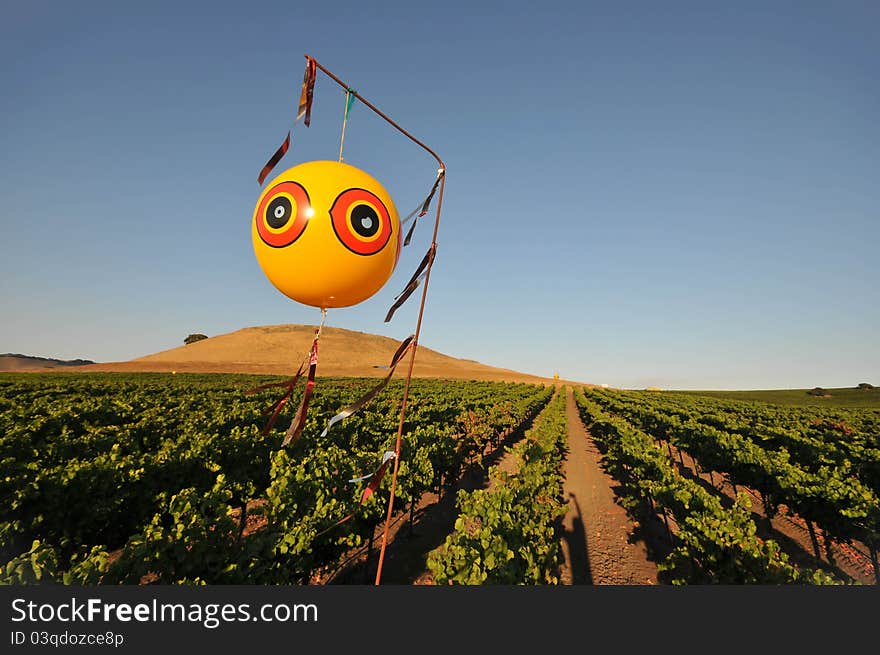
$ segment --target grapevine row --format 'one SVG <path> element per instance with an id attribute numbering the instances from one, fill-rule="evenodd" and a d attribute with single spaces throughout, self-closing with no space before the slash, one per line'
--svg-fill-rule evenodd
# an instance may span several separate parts
<path id="1" fill-rule="evenodd" d="M 557 521 L 567 508 L 562 501 L 562 478 L 560 470 L 566 450 L 565 398 L 561 392 L 557 394 L 522 441 L 509 450 L 516 463 L 514 472 L 508 474 L 498 466 L 490 468 L 491 485 L 487 490 L 460 491 L 456 502 L 460 513 L 455 523 L 455 529 L 441 546 L 429 555 L 428 564 L 436 584 L 531 584 L 556 583 L 560 557 Z"/>
<path id="2" fill-rule="evenodd" d="M 399 413 L 399 383 L 394 383 L 370 408 L 334 427 L 325 437 L 318 436 L 331 414 L 364 391 L 373 381 L 319 381 L 304 435 L 293 448 L 279 450 L 283 428 L 263 436 L 261 410 L 275 399 L 270 391 L 242 399 L 242 378 L 197 377 L 190 386 L 166 377 L 127 376 L 117 379 L 36 376 L 26 382 L 5 385 L 0 423 L 6 430 L 0 441 L 0 478 L 6 498 L 0 524 L 4 547 L 4 581 L 21 582 L 52 579 L 70 583 L 119 582 L 304 582 L 347 549 L 359 544 L 381 515 L 387 497 L 386 484 L 364 505 L 359 502 L 363 485 L 348 482 L 376 469 L 384 451 L 392 446 Z M 405 432 L 398 493 L 405 503 L 457 476 L 465 461 L 479 456 L 491 441 L 533 416 L 549 398 L 549 390 L 529 385 L 414 381 Z M 22 421 L 22 401 L 31 403 L 31 424 Z M 263 529 L 247 532 L 248 513 Z M 333 530 L 334 523 L 349 515 L 353 517 Z"/>
<path id="3" fill-rule="evenodd" d="M 831 583 L 831 579 L 822 572 L 800 572 L 789 563 L 787 557 L 772 540 L 763 541 L 756 536 L 756 527 L 750 516 L 748 496 L 739 494 L 733 507 L 725 509 L 718 498 L 696 482 L 682 476 L 670 462 L 667 456 L 652 438 L 623 419 L 609 414 L 592 398 L 578 392 L 575 397 L 581 413 L 593 436 L 605 450 L 605 459 L 613 476 L 624 484 L 631 497 L 630 510 L 640 504 L 654 509 L 665 517 L 671 516 L 677 525 L 677 545 L 661 565 L 669 571 L 676 583 L 772 584 L 791 583 Z"/>
<path id="4" fill-rule="evenodd" d="M 655 439 L 670 443 L 694 458 L 703 470 L 720 472 L 728 476 L 732 484 L 751 488 L 759 491 L 767 517 L 772 517 L 783 504 L 805 519 L 815 545 L 814 523 L 821 528 L 826 538 L 846 542 L 859 539 L 871 550 L 876 570 L 876 552 L 880 538 L 880 504 L 877 494 L 847 468 L 830 464 L 803 466 L 794 461 L 787 449 L 769 450 L 739 432 L 720 429 L 703 423 L 695 416 L 669 413 L 657 408 L 658 401 L 653 398 L 590 390 L 589 398 L 609 411 L 631 421 Z"/>

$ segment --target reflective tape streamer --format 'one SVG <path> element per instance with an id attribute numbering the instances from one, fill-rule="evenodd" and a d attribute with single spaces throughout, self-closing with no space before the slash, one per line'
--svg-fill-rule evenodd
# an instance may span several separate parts
<path id="1" fill-rule="evenodd" d="M 397 309 L 401 307 L 412 294 L 418 286 L 421 280 L 423 275 L 431 264 L 435 256 L 436 250 L 436 244 L 432 244 L 410 280 L 402 292 L 396 297 L 395 302 L 389 310 L 385 318 L 384 322 L 389 322 L 393 316 Z"/>
<path id="2" fill-rule="evenodd" d="M 383 459 L 382 464 L 373 476 L 370 482 L 363 492 L 361 498 L 361 504 L 365 503 L 378 488 L 387 470 L 388 464 L 397 457 L 396 453 L 390 452 L 391 456 L 389 457 L 387 452 Z"/>
<path id="3" fill-rule="evenodd" d="M 303 118 L 306 126 L 310 126 L 310 120 L 314 86 L 316 78 L 316 61 L 309 56 L 303 81 L 298 109 L 294 124 Z M 261 186 L 265 179 L 287 152 L 290 146 L 291 132 L 289 131 L 286 138 L 282 144 L 265 165 L 258 176 L 258 182 Z"/>
<path id="4" fill-rule="evenodd" d="M 303 365 L 301 365 L 294 377 L 286 381 L 261 385 L 245 392 L 248 396 L 266 389 L 278 387 L 285 387 L 287 390 L 279 399 L 262 414 L 264 416 L 271 413 L 271 417 L 262 431 L 262 436 L 266 436 L 273 428 L 279 414 L 290 398 L 295 387 L 303 372 Z"/>
<path id="5" fill-rule="evenodd" d="M 283 157 L 289 148 L 291 135 L 290 131 L 289 131 L 284 141 L 278 149 L 272 156 L 261 171 L 258 177 L 258 184 L 262 185 L 265 179 Z"/>
<path id="6" fill-rule="evenodd" d="M 310 126 L 310 121 L 314 87 L 316 79 L 316 61 L 312 58 L 307 56 L 307 65 L 305 70 L 298 110 L 296 119 L 297 121 L 304 117 L 304 122 L 307 128 Z"/>
<path id="7" fill-rule="evenodd" d="M 375 473 L 375 472 L 349 480 L 350 483 L 355 483 L 364 481 L 372 477 Z M 388 460 L 396 456 L 394 451 L 386 451 L 383 456 L 381 464 L 385 464 Z"/>
<path id="8" fill-rule="evenodd" d="M 382 461 L 379 467 L 374 473 L 350 480 L 351 483 L 360 482 L 372 478 L 371 482 L 364 490 L 361 495 L 360 504 L 364 504 L 372 495 L 378 487 L 384 477 L 389 463 L 398 456 L 394 451 L 386 451 L 383 456 Z M 347 515 L 323 530 L 315 534 L 316 538 L 325 534 L 354 517 L 354 512 Z"/>
<path id="9" fill-rule="evenodd" d="M 437 190 L 441 179 L 445 173 L 444 169 L 438 169 L 438 175 L 428 195 L 418 208 L 412 211 L 408 216 L 403 219 L 402 224 L 404 224 L 414 217 L 412 225 L 408 231 L 403 243 L 404 247 L 410 244 L 415 228 L 419 218 L 427 214 L 431 201 Z"/>
<path id="10" fill-rule="evenodd" d="M 414 335 L 411 335 L 401 343 L 394 355 L 389 366 L 389 372 L 382 381 L 363 396 L 351 404 L 343 408 L 334 416 L 330 420 L 320 436 L 324 438 L 333 425 L 349 417 L 375 398 L 387 385 L 391 378 L 397 365 L 402 359 L 414 342 Z"/>
<path id="11" fill-rule="evenodd" d="M 311 349 L 309 360 L 309 369 L 305 391 L 299 408 L 295 417 L 287 431 L 284 439 L 282 443 L 282 447 L 295 443 L 304 429 L 309 402 L 313 391 L 318 358 L 318 344 L 320 333 L 320 327 L 315 331 L 315 335 Z"/>

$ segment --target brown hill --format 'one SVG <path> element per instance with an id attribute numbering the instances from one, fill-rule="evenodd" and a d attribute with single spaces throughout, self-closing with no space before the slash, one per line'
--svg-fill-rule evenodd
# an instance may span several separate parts
<path id="1" fill-rule="evenodd" d="M 58 368 L 81 367 L 81 366 L 95 363 L 90 360 L 77 359 L 75 360 L 63 360 L 57 359 L 24 355 L 20 354 L 7 353 L 0 355 L 0 371 L 8 372 L 9 371 L 44 371 Z"/>
<path id="2" fill-rule="evenodd" d="M 226 372 L 289 375 L 295 372 L 310 347 L 315 327 L 297 324 L 246 328 L 126 362 L 94 364 L 77 369 L 85 371 L 135 371 Z M 318 374 L 322 376 L 351 376 L 380 377 L 387 374 L 387 367 L 399 343 L 391 338 L 339 328 L 325 327 L 320 340 Z M 486 365 L 472 360 L 461 360 L 419 345 L 414 370 L 415 377 L 466 379 L 547 383 L 550 379 Z M 398 376 L 405 372 L 408 358 L 398 366 Z"/>

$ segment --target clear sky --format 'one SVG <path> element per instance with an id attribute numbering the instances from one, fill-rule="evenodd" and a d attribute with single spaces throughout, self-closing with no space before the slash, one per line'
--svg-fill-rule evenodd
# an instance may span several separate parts
<path id="1" fill-rule="evenodd" d="M 421 343 L 445 353 L 532 373 L 624 387 L 723 388 L 831 387 L 880 382 L 880 209 L 880 2 L 862 2 L 353 2 L 37 2 L 5 2 L 0 27 L 0 351 L 113 362 L 175 347 L 192 331 L 214 335 L 253 325 L 317 322 L 319 310 L 290 301 L 273 288 L 257 266 L 249 225 L 258 194 L 257 173 L 291 127 L 308 52 L 436 149 L 449 166 L 437 260 L 431 280 Z M 346 138 L 346 160 L 381 179 L 404 214 L 422 199 L 436 174 L 432 159 L 356 104 Z M 414 330 L 418 302 L 413 299 L 386 325 L 383 316 L 428 246 L 430 228 L 426 220 L 386 287 L 359 306 L 331 311 L 327 324 L 402 338 Z M 319 73 L 311 128 L 295 127 L 291 150 L 276 171 L 306 160 L 337 158 L 344 92 Z"/>

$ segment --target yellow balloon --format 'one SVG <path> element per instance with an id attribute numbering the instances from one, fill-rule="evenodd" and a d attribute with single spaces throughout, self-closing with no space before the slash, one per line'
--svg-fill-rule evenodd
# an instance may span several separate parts
<path id="1" fill-rule="evenodd" d="M 297 165 L 281 173 L 271 181 L 259 197 L 252 220 L 252 239 L 256 257 L 264 273 L 276 288 L 290 298 L 304 304 L 324 308 L 346 307 L 359 303 L 376 293 L 386 282 L 396 266 L 401 246 L 401 231 L 398 213 L 388 193 L 380 183 L 364 171 L 344 163 L 329 161 L 313 161 Z"/>

